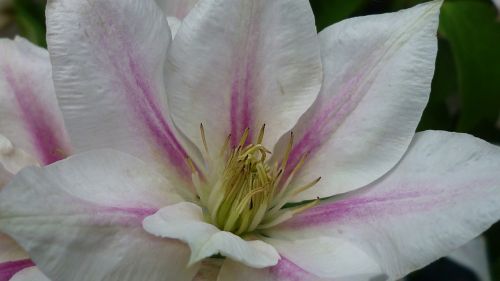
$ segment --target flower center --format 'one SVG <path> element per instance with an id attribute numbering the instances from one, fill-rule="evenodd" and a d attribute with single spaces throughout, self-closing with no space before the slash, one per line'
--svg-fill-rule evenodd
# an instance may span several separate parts
<path id="1" fill-rule="evenodd" d="M 240 235 L 246 234 L 271 227 L 291 218 L 295 214 L 316 205 L 320 200 L 316 200 L 290 208 L 283 208 L 297 194 L 314 186 L 321 179 L 319 178 L 304 186 L 296 187 L 289 187 L 292 178 L 301 167 L 305 157 L 293 168 L 287 179 L 283 178 L 289 154 L 293 145 L 293 134 L 291 134 L 287 150 L 283 160 L 279 163 L 270 164 L 268 156 L 272 153 L 262 145 L 265 126 L 262 127 L 256 142 L 248 144 L 249 129 L 245 130 L 238 145 L 229 149 L 228 145 L 230 137 L 229 136 L 222 149 L 218 159 L 212 160 L 208 151 L 203 125 L 200 129 L 205 148 L 206 160 L 208 164 L 208 177 L 202 181 L 193 167 L 193 181 L 201 204 L 205 210 L 206 219 L 220 229 Z"/>

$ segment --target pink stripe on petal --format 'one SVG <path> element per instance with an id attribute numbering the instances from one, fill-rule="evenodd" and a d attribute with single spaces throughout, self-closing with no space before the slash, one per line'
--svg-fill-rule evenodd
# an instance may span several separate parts
<path id="1" fill-rule="evenodd" d="M 251 95 L 256 93 L 253 84 L 253 77 L 251 72 L 252 66 L 247 65 L 242 79 L 239 74 L 240 70 L 237 71 L 232 85 L 231 102 L 231 108 L 230 112 L 231 116 L 231 145 L 236 146 L 240 140 L 241 137 L 246 129 L 249 128 L 249 135 L 247 140 L 247 144 L 251 142 L 252 138 L 252 120 L 251 99 Z"/>
<path id="2" fill-rule="evenodd" d="M 91 223 L 99 225 L 106 225 L 112 222 L 113 225 L 117 225 L 129 227 L 137 226 L 141 226 L 142 222 L 145 218 L 154 214 L 158 211 L 158 209 L 150 208 L 132 208 L 110 207 L 93 207 L 86 211 L 90 214 L 94 214 L 91 217 Z"/>
<path id="3" fill-rule="evenodd" d="M 154 207 L 146 206 L 143 204 L 131 202 L 126 204 L 128 206 L 119 206 L 125 204 L 121 204 L 114 206 L 108 206 L 98 203 L 92 202 L 75 197 L 63 203 L 69 206 L 74 206 L 77 213 L 86 215 L 89 219 L 88 223 L 100 225 L 106 225 L 112 223 L 113 225 L 130 226 L 141 226 L 144 219 L 156 213 L 159 209 Z"/>
<path id="4" fill-rule="evenodd" d="M 310 120 L 308 120 L 306 129 L 301 135 L 290 153 L 287 169 L 285 175 L 288 175 L 298 163 L 303 155 L 308 154 L 312 155 L 318 151 L 322 145 L 331 138 L 337 128 L 339 128 L 349 115 L 356 107 L 364 96 L 358 88 L 360 80 L 364 77 L 361 74 L 352 78 L 342 89 L 338 94 L 330 97 L 325 97 L 325 95 L 320 95 L 310 111 L 305 114 L 310 114 Z"/>
<path id="5" fill-rule="evenodd" d="M 187 153 L 176 137 L 172 128 L 168 121 L 166 120 L 157 97 L 159 94 L 150 76 L 155 74 L 153 72 L 149 73 L 145 71 L 153 71 L 144 67 L 145 58 L 141 57 L 133 48 L 136 45 L 130 41 L 131 36 L 122 31 L 127 29 L 118 29 L 113 29 L 113 34 L 108 34 L 109 30 L 103 29 L 104 32 L 98 34 L 100 43 L 103 50 L 109 50 L 106 54 L 112 66 L 114 73 L 118 79 L 115 83 L 116 87 L 120 88 L 123 92 L 129 107 L 134 113 L 139 122 L 138 134 L 143 133 L 139 131 L 145 128 L 151 137 L 154 144 L 161 149 L 161 153 L 165 155 L 171 164 L 175 166 L 181 175 L 190 178 L 191 173 L 190 169 L 186 164 Z M 106 25 L 113 26 L 112 17 L 106 17 L 102 19 L 108 21 Z M 101 9 L 105 11 L 113 7 L 107 7 L 103 1 Z"/>
<path id="6" fill-rule="evenodd" d="M 249 32 L 243 48 L 244 51 L 238 55 L 238 59 L 234 60 L 239 64 L 235 68 L 231 90 L 231 145 L 236 146 L 245 130 L 249 128 L 249 135 L 247 140 L 247 144 L 251 142 L 253 138 L 253 131 L 252 133 L 254 119 L 252 106 L 253 98 L 258 94 L 256 86 L 256 69 L 258 45 L 259 40 L 257 23 L 253 19 L 249 24 L 248 28 Z"/>
<path id="7" fill-rule="evenodd" d="M 11 68 L 7 66 L 4 70 L 4 74 L 7 82 L 11 88 L 25 124 L 27 130 L 31 138 L 34 147 L 42 164 L 47 165 L 63 159 L 69 154 L 69 150 L 57 128 L 53 128 L 57 123 L 53 112 L 48 112 L 48 108 L 44 107 L 36 93 L 36 86 L 28 75 L 16 79 L 14 73 Z"/>
<path id="8" fill-rule="evenodd" d="M 129 63 L 131 72 L 135 79 L 135 83 L 140 90 L 142 95 L 138 95 L 133 89 L 133 87 L 127 87 L 127 92 L 130 102 L 140 119 L 145 123 L 156 143 L 162 148 L 169 159 L 174 165 L 189 176 L 190 172 L 185 161 L 188 155 L 175 136 L 171 127 L 164 118 L 153 93 L 153 91 L 149 82 L 144 76 L 139 64 L 129 55 Z"/>
<path id="9" fill-rule="evenodd" d="M 0 281 L 8 281 L 17 273 L 24 269 L 35 266 L 35 265 L 31 260 L 27 259 L 23 260 L 20 260 L 16 261 L 1 263 L 0 264 Z"/>
<path id="10" fill-rule="evenodd" d="M 332 95 L 328 101 L 324 94 L 319 96 L 315 103 L 306 114 L 310 118 L 307 122 L 306 130 L 300 135 L 292 150 L 288 159 L 288 163 L 284 178 L 285 180 L 299 162 L 303 155 L 309 154 L 310 156 L 317 152 L 325 142 L 327 142 L 334 133 L 337 128 L 339 128 L 349 115 L 358 105 L 364 95 L 359 89 L 359 84 L 364 74 L 359 74 L 351 79 L 342 89 L 337 95 Z"/>
<path id="11" fill-rule="evenodd" d="M 437 212 L 440 208 L 444 208 L 458 198 L 466 196 L 479 196 L 473 192 L 480 186 L 487 186 L 493 183 L 489 181 L 470 183 L 456 189 L 445 190 L 437 188 L 433 188 L 436 183 L 424 182 L 406 183 L 404 186 L 391 188 L 391 190 L 402 190 L 398 192 L 380 193 L 369 195 L 363 195 L 364 190 L 358 195 L 354 194 L 350 197 L 329 203 L 325 203 L 310 209 L 296 216 L 291 220 L 284 223 L 279 227 L 290 228 L 295 228 L 319 225 L 327 223 L 367 223 L 371 221 L 380 220 L 383 216 L 388 218 L 409 215 L 425 212 Z M 367 192 L 371 191 L 369 186 Z"/>
<path id="12" fill-rule="evenodd" d="M 238 76 L 234 80 L 232 85 L 231 92 L 231 106 L 230 110 L 231 126 L 231 142 L 232 146 L 236 146 L 238 142 L 240 136 L 242 132 L 241 131 L 239 122 L 240 118 L 240 90 L 239 91 L 240 85 L 240 81 L 238 77 L 239 75 L 239 71 L 237 71 L 235 76 Z"/>
<path id="13" fill-rule="evenodd" d="M 289 281 L 302 281 L 311 276 L 311 274 L 305 271 L 294 263 L 282 256 L 277 265 L 270 268 L 269 270 L 271 274 L 275 276 L 278 280 Z"/>

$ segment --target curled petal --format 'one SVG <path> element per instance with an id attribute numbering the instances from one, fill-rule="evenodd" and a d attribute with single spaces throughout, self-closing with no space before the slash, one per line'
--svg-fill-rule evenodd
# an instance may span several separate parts
<path id="1" fill-rule="evenodd" d="M 252 267 L 258 268 L 267 267 L 274 265 L 278 262 L 279 256 L 274 248 L 268 244 L 258 240 L 250 241 L 246 241 L 239 237 L 229 232 L 221 231 L 213 225 L 204 222 L 202 209 L 197 205 L 190 203 L 181 203 L 163 208 L 155 214 L 146 218 L 143 224 L 145 230 L 157 236 L 174 239 L 178 239 L 188 244 L 191 249 L 191 254 L 190 265 L 217 254 L 223 255 L 229 258 L 240 262 Z"/>

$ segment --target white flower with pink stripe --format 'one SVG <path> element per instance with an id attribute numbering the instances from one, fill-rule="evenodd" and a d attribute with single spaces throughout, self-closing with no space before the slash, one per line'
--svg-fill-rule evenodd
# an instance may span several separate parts
<path id="1" fill-rule="evenodd" d="M 428 100 L 437 50 L 436 34 L 441 1 L 433 1 L 395 13 L 348 19 L 317 33 L 308 0 L 201 0 L 197 3 L 163 4 L 168 16 L 151 0 L 51 0 L 47 8 L 48 43 L 54 86 L 75 155 L 47 166 L 23 169 L 0 194 L 0 229 L 16 240 L 27 252 L 43 273 L 53 280 L 96 281 L 218 280 L 311 281 L 342 280 L 396 280 L 471 241 L 500 218 L 500 149 L 469 135 L 432 131 L 415 134 L 416 127 Z"/>

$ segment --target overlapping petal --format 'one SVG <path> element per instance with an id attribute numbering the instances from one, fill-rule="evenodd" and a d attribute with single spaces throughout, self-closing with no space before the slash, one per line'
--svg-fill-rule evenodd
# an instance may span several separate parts
<path id="1" fill-rule="evenodd" d="M 204 259 L 219 254 L 223 255 L 228 258 L 256 268 L 261 268 L 276 265 L 279 259 L 279 255 L 273 247 L 259 240 L 247 241 L 229 232 L 221 231 L 213 225 L 205 222 L 202 209 L 196 204 L 185 202 L 163 208 L 155 214 L 146 218 L 143 223 L 145 230 L 157 236 L 165 238 L 178 239 L 188 244 L 191 249 L 191 258 L 189 264 L 191 265 Z"/>
<path id="2" fill-rule="evenodd" d="M 58 106 L 53 84 L 51 66 L 47 51 L 32 44 L 20 37 L 14 40 L 0 39 L 0 161 L 12 173 L 18 172 L 11 164 L 22 150 L 24 154 L 23 158 L 30 157 L 40 164 L 49 164 L 61 159 L 71 152 L 61 113 Z"/>
<path id="3" fill-rule="evenodd" d="M 189 255 L 189 248 L 176 240 L 159 239 L 145 232 L 142 228 L 142 220 L 147 216 L 153 214 L 160 208 L 181 200 L 172 190 L 172 183 L 158 174 L 153 169 L 136 158 L 114 151 L 93 151 L 69 158 L 44 168 L 26 168 L 0 192 L 0 229 L 15 238 L 18 243 L 29 252 L 30 256 L 52 280 L 96 281 L 105 280 L 138 280 L 151 281 L 162 280 L 167 276 L 180 281 L 190 281 L 196 273 L 197 267 L 185 268 Z"/>
<path id="4" fill-rule="evenodd" d="M 146 161 L 157 163 L 159 168 L 172 177 L 176 172 L 184 178 L 190 179 L 190 170 L 186 164 L 187 153 L 168 116 L 164 83 L 164 64 L 171 37 L 166 18 L 153 0 L 136 1 L 130 0 L 94 0 L 90 1 L 70 0 L 54 0 L 48 2 L 47 11 L 48 45 L 53 65 L 55 86 L 70 136 L 77 152 L 103 148 L 111 148 L 130 153 Z"/>
<path id="5" fill-rule="evenodd" d="M 500 217 L 500 148 L 468 135 L 431 131 L 418 134 L 404 158 L 388 175 L 357 192 L 326 202 L 299 215 L 271 231 L 269 235 L 276 237 L 287 237 L 291 239 L 299 239 L 327 236 L 345 239 L 357 245 L 379 263 L 383 270 L 394 280 L 402 277 L 408 273 L 424 266 L 438 258 L 447 255 L 484 231 Z"/>
<path id="6" fill-rule="evenodd" d="M 261 126 L 265 123 L 268 129 L 263 143 L 271 148 L 283 133 L 292 128 L 300 116 L 312 103 L 318 94 L 322 77 L 319 49 L 313 14 L 307 0 L 290 1 L 286 0 L 267 1 L 263 0 L 202 0 L 195 6 L 184 20 L 169 52 L 167 70 L 167 95 L 175 122 L 184 133 L 200 147 L 203 147 L 199 129 L 201 122 L 205 127 L 208 144 L 211 151 L 218 152 L 230 133 L 231 143 L 236 144 L 246 128 L 250 129 L 250 141 L 258 133 Z"/>
<path id="7" fill-rule="evenodd" d="M 291 184 L 302 185 L 320 175 L 323 179 L 312 189 L 307 190 L 296 197 L 296 201 L 326 197 L 356 189 L 374 181 L 392 168 L 400 159 L 410 143 L 429 97 L 437 49 L 436 35 L 441 1 L 434 1 L 399 12 L 348 19 L 324 30 L 320 34 L 324 79 L 319 97 L 293 130 L 296 142 L 289 159 L 289 169 L 295 167 L 303 155 L 308 155 L 305 164 L 297 176 L 299 180 Z M 275 156 L 281 157 L 288 141 L 289 136 L 285 134 L 278 145 Z"/>

